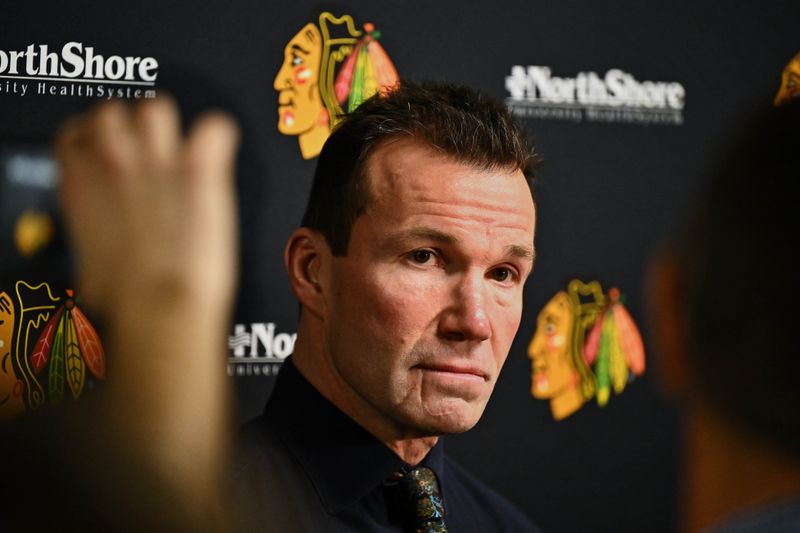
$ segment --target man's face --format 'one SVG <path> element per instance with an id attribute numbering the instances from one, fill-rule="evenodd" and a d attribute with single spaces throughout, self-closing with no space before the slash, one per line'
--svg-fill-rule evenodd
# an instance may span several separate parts
<path id="1" fill-rule="evenodd" d="M 278 130 L 285 135 L 298 135 L 310 130 L 317 125 L 322 107 L 318 81 L 320 62 L 322 54 L 322 39 L 318 28 L 313 24 L 309 23 L 296 34 L 286 45 L 284 61 L 274 80 L 274 88 L 279 94 L 278 106 L 279 117 Z"/>
<path id="2" fill-rule="evenodd" d="M 532 362 L 532 386 L 531 391 L 533 396 L 540 399 L 554 398 L 570 389 L 570 385 L 574 385 L 574 378 L 576 371 L 571 361 L 570 349 L 573 320 L 572 306 L 566 293 L 560 291 L 547 304 L 540 313 L 537 319 L 537 329 L 528 349 L 528 354 Z"/>
<path id="3" fill-rule="evenodd" d="M 326 355 L 337 373 L 368 411 L 408 438 L 466 431 L 479 421 L 520 323 L 523 285 L 532 268 L 535 210 L 529 188 L 521 171 L 483 170 L 455 162 L 416 141 L 405 139 L 384 143 L 369 157 L 366 167 L 370 196 L 367 211 L 354 222 L 346 257 L 333 257 L 325 326 Z"/>

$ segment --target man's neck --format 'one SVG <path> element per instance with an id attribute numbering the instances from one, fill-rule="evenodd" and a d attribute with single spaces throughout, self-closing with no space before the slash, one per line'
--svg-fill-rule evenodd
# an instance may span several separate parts
<path id="1" fill-rule="evenodd" d="M 410 465 L 415 466 L 423 460 L 438 441 L 438 437 L 421 437 L 402 440 L 382 440 L 382 442 L 404 461 Z"/>
<path id="2" fill-rule="evenodd" d="M 307 342 L 308 337 L 303 336 L 301 330 L 298 334 L 292 359 L 296 368 L 314 388 L 341 411 L 383 443 L 405 462 L 413 466 L 421 462 L 438 441 L 438 436 L 419 436 L 394 424 L 348 386 L 326 358 L 322 356 L 324 347 Z"/>

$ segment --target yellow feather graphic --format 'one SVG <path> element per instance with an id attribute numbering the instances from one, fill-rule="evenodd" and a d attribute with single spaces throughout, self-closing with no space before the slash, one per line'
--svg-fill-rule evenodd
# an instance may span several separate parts
<path id="1" fill-rule="evenodd" d="M 598 404 L 601 408 L 606 405 L 610 396 L 611 380 L 611 333 L 613 326 L 610 313 L 605 313 L 599 319 L 603 321 L 602 326 L 602 332 L 597 362 L 595 369 L 597 380 L 597 393 L 596 395 Z"/>
<path id="2" fill-rule="evenodd" d="M 365 59 L 364 68 L 365 66 L 363 91 L 364 99 L 366 99 L 378 92 L 379 88 L 376 77 L 373 60 L 369 54 L 367 54 Z M 367 45 L 368 49 L 376 43 L 370 43 Z"/>
<path id="3" fill-rule="evenodd" d="M 59 320 L 58 327 L 54 337 L 49 366 L 49 373 L 48 377 L 49 387 L 49 396 L 51 404 L 58 404 L 63 400 L 65 373 L 65 343 L 64 334 L 66 314 L 62 314 Z"/>
<path id="4" fill-rule="evenodd" d="M 75 400 L 80 396 L 85 382 L 86 374 L 86 368 L 80 351 L 71 309 L 67 313 L 65 337 L 65 352 L 66 358 L 67 380 L 70 389 Z"/>
<path id="5" fill-rule="evenodd" d="M 610 370 L 611 382 L 615 393 L 620 394 L 624 389 L 628 379 L 628 369 L 622 349 L 619 334 L 618 325 L 614 319 L 615 315 L 612 313 L 608 313 L 611 326 L 609 329 L 610 335 Z"/>

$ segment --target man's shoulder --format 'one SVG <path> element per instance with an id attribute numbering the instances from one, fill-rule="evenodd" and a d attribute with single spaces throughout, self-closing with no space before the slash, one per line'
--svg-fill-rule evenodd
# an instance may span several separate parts
<path id="1" fill-rule="evenodd" d="M 800 495 L 795 498 L 770 504 L 739 511 L 733 516 L 709 529 L 709 533 L 792 533 L 800 531 Z"/>
<path id="2" fill-rule="evenodd" d="M 513 532 L 540 532 L 540 530 L 526 514 L 504 496 L 487 485 L 457 462 L 446 456 L 445 463 L 447 484 L 445 488 L 445 503 L 448 509 L 453 511 L 447 521 L 454 530 Z M 463 526 L 456 530 L 457 525 Z"/>
<path id="3" fill-rule="evenodd" d="M 311 481 L 290 449 L 266 419 L 262 416 L 245 423 L 238 431 L 235 441 L 234 452 L 231 459 L 230 489 L 237 506 L 236 531 L 317 531 L 320 524 L 327 524 L 328 518 L 318 503 L 318 497 Z"/>
<path id="4" fill-rule="evenodd" d="M 273 479 L 282 475 L 287 470 L 293 474 L 297 472 L 291 452 L 282 440 L 279 434 L 270 425 L 263 415 L 247 422 L 240 427 L 235 437 L 232 458 L 233 476 L 238 479 Z M 270 474 L 264 477 L 265 472 Z"/>

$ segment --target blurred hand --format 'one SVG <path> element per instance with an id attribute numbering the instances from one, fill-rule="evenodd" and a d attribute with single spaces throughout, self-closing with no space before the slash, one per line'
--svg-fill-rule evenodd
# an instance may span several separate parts
<path id="1" fill-rule="evenodd" d="M 170 99 L 160 98 L 133 106 L 120 102 L 102 104 L 83 116 L 74 118 L 66 123 L 57 139 L 57 153 L 61 168 L 61 194 L 66 222 L 79 262 L 79 289 L 85 304 L 107 314 L 125 303 L 127 298 L 202 298 L 194 303 L 209 305 L 227 305 L 232 295 L 236 252 L 233 166 L 238 137 L 236 126 L 226 114 L 210 113 L 199 118 L 185 139 L 181 136 L 178 110 Z"/>
<path id="2" fill-rule="evenodd" d="M 217 501 L 229 430 L 225 342 L 235 284 L 237 249 L 235 198 L 233 174 L 238 132 L 233 120 L 221 113 L 208 113 L 198 118 L 186 137 L 182 136 L 177 108 L 170 99 L 162 98 L 130 105 L 122 102 L 105 103 L 66 123 L 57 138 L 56 148 L 61 170 L 60 192 L 65 220 L 78 262 L 78 292 L 83 306 L 103 316 L 103 340 L 108 355 L 107 414 L 100 420 L 121 436 L 120 460 L 130 455 L 172 484 L 177 496 L 196 506 Z"/>

